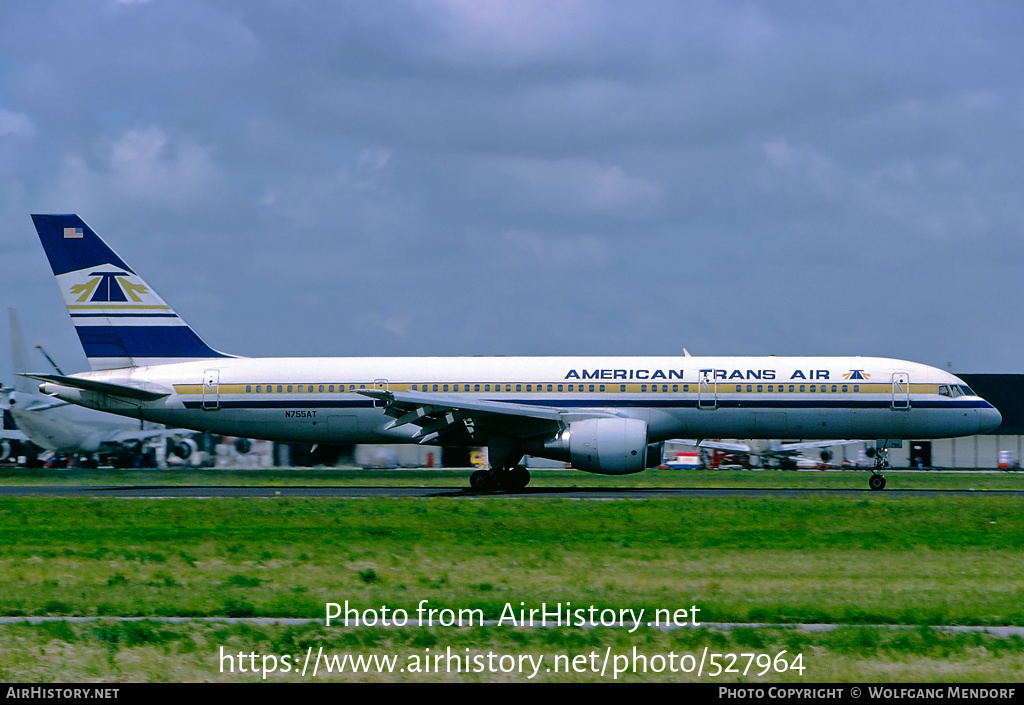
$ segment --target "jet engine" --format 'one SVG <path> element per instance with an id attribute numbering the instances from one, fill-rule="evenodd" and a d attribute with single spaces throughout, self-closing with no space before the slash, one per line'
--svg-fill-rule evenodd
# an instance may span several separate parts
<path id="1" fill-rule="evenodd" d="M 599 474 L 616 475 L 636 473 L 661 464 L 661 444 L 649 444 L 647 422 L 638 419 L 626 418 L 597 418 L 572 422 L 567 429 L 543 443 L 543 448 L 529 448 L 528 453 L 553 459 L 569 461 L 574 468 Z"/>
<path id="2" fill-rule="evenodd" d="M 827 463 L 832 460 L 833 455 L 832 451 L 827 449 L 823 449 L 820 453 L 820 457 L 823 463 Z"/>
<path id="3" fill-rule="evenodd" d="M 184 460 L 186 460 L 191 457 L 194 453 L 198 451 L 198 445 L 192 438 L 185 438 L 176 444 L 172 445 L 168 449 L 172 454 Z"/>

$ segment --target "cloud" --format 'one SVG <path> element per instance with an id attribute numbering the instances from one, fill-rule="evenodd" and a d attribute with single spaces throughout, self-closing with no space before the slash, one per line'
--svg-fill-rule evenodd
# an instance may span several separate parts
<path id="1" fill-rule="evenodd" d="M 167 207 L 206 202 L 211 198 L 210 189 L 221 177 L 208 149 L 200 146 L 187 138 L 172 139 L 159 125 L 128 130 L 115 140 L 103 140 L 98 159 L 91 160 L 75 153 L 64 158 L 54 189 L 53 199 L 77 208 L 93 207 L 96 200 L 107 204 L 116 201 Z"/>
<path id="2" fill-rule="evenodd" d="M 646 220 L 654 216 L 662 200 L 662 188 L 656 181 L 629 174 L 622 166 L 602 164 L 590 159 L 509 157 L 481 159 L 474 167 L 475 179 L 480 186 L 487 189 L 493 199 L 515 204 L 516 209 L 534 209 L 539 211 L 579 217 L 610 216 L 627 220 Z"/>
<path id="3" fill-rule="evenodd" d="M 10 111 L 0 108 L 0 137 L 11 136 L 28 139 L 32 137 L 36 132 L 35 126 L 31 118 L 24 114 Z"/>

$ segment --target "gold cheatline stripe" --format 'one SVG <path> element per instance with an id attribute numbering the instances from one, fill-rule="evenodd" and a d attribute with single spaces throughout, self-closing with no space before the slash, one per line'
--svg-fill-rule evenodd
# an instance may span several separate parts
<path id="1" fill-rule="evenodd" d="M 735 391 L 735 383 L 719 385 L 718 394 L 722 395 L 749 394 L 797 395 L 802 394 L 887 394 L 893 391 L 889 383 L 859 384 L 860 390 L 856 392 L 852 390 L 853 385 L 848 383 L 836 384 L 838 389 L 835 393 L 825 389 L 813 391 L 756 391 L 746 392 L 745 387 L 739 392 Z M 313 383 L 314 392 L 304 390 L 310 383 L 292 383 L 292 388 L 302 386 L 302 391 L 261 391 L 260 394 L 329 394 L 352 393 L 357 390 L 346 389 L 353 384 L 362 389 L 374 389 L 373 383 L 333 383 L 336 388 L 336 392 L 331 392 L 326 389 L 330 383 L 322 383 L 325 388 L 324 392 L 319 391 L 320 382 Z M 688 391 L 683 391 L 683 384 L 676 383 L 681 388 L 677 391 L 642 391 L 639 384 L 626 384 L 625 392 L 619 391 L 620 384 L 605 383 L 605 393 L 648 394 L 677 394 L 698 395 L 698 383 L 684 383 L 692 388 Z M 456 384 L 460 386 L 459 392 L 438 390 L 438 393 L 471 393 L 476 394 L 487 393 L 517 393 L 514 389 L 508 392 L 503 388 L 505 384 L 519 384 L 525 387 L 526 383 L 488 383 L 495 387 L 491 392 L 470 390 L 465 387 L 478 385 L 482 387 L 485 383 L 450 383 L 437 383 L 437 385 L 448 384 L 450 388 Z M 219 384 L 219 394 L 237 394 L 256 393 L 255 391 L 245 392 L 246 385 L 255 388 L 256 384 Z M 202 395 L 204 384 L 173 384 L 177 393 L 183 395 Z M 920 394 L 938 394 L 938 384 L 911 384 L 911 393 Z M 531 394 L 548 393 L 546 387 L 549 383 L 530 383 L 535 389 L 528 391 L 524 388 L 517 392 Z M 412 383 L 390 383 L 388 389 L 395 391 L 411 391 Z M 550 383 L 553 388 L 550 393 L 565 393 L 568 383 Z M 595 385 L 594 393 L 599 393 L 600 383 L 571 383 L 576 387 Z M 271 386 L 276 387 L 279 383 L 261 383 L 261 387 Z M 592 393 L 582 389 L 574 389 L 572 393 Z M 563 384 L 563 392 L 558 392 L 556 384 Z M 421 384 L 416 382 L 418 387 L 434 385 L 434 383 Z M 843 384 L 849 388 L 847 392 L 840 391 Z M 815 382 L 815 386 L 826 386 L 831 387 L 831 383 L 824 385 Z M 433 391 L 417 389 L 418 392 L 433 393 Z M 772 386 L 789 386 L 789 383 L 779 385 L 774 382 Z M 712 394 L 714 390 L 704 390 L 705 394 Z M 280 386 L 286 389 L 288 385 L 282 382 Z M 805 387 L 811 386 L 805 383 Z"/>
<path id="2" fill-rule="evenodd" d="M 136 304 L 120 305 L 93 304 L 89 305 L 84 304 L 80 305 L 76 304 L 68 304 L 67 309 L 99 309 L 122 310 L 144 309 L 147 310 L 168 310 L 171 308 L 167 305 L 140 305 Z"/>

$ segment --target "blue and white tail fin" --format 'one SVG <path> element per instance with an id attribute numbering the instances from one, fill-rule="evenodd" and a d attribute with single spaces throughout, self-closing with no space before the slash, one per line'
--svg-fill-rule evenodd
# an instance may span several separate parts
<path id="1" fill-rule="evenodd" d="M 110 249 L 79 216 L 70 215 L 31 215 L 92 370 L 172 363 L 229 356 L 212 349 L 115 253 Z"/>

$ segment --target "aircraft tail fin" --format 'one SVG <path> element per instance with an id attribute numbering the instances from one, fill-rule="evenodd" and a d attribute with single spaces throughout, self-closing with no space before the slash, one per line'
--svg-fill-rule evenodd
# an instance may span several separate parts
<path id="1" fill-rule="evenodd" d="M 28 394 L 38 394 L 38 384 L 29 379 L 21 376 L 21 374 L 30 372 L 30 366 L 29 353 L 19 315 L 14 307 L 9 307 L 10 330 L 11 338 L 12 366 L 15 377 L 15 391 Z"/>
<path id="2" fill-rule="evenodd" d="M 229 357 L 210 348 L 166 302 L 154 291 L 75 214 L 62 215 L 31 215 L 91 368 L 96 370 Z"/>

